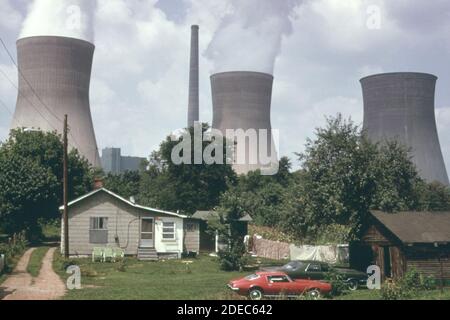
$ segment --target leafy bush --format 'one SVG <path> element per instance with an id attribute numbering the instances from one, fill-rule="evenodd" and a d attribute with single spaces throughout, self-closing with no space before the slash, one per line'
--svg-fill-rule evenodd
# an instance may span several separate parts
<path id="1" fill-rule="evenodd" d="M 332 290 L 330 294 L 333 296 L 338 296 L 344 294 L 348 289 L 348 285 L 345 281 L 343 276 L 335 270 L 331 269 L 325 276 L 325 280 L 329 282 L 332 286 Z"/>
<path id="2" fill-rule="evenodd" d="M 411 292 L 407 290 L 401 285 L 400 281 L 386 281 L 382 286 L 380 291 L 381 299 L 386 300 L 396 300 L 407 299 L 411 298 Z"/>
<path id="3" fill-rule="evenodd" d="M 220 269 L 224 271 L 241 271 L 248 262 L 248 258 L 245 253 L 245 248 L 243 244 L 237 243 L 227 249 L 219 252 L 219 259 Z"/>
<path id="4" fill-rule="evenodd" d="M 435 280 L 431 277 L 423 275 L 413 268 L 411 268 L 401 279 L 395 280 L 386 281 L 383 285 L 380 291 L 381 297 L 384 300 L 392 300 L 409 299 L 417 295 L 421 291 L 431 290 L 435 288 Z"/>
<path id="5" fill-rule="evenodd" d="M 249 227 L 249 234 L 253 237 L 254 235 L 258 235 L 263 237 L 265 239 L 274 241 L 287 242 L 296 242 L 297 239 L 288 234 L 287 234 L 283 232 L 279 229 L 275 227 L 271 227 L 255 225 L 256 224 L 250 224 Z"/>
<path id="6" fill-rule="evenodd" d="M 60 265 L 62 270 L 65 272 L 70 266 L 74 266 L 78 265 L 77 261 L 73 259 L 67 259 L 63 257 L 61 257 L 61 263 Z"/>
<path id="7" fill-rule="evenodd" d="M 410 288 L 414 291 L 427 290 L 431 290 L 435 288 L 435 281 L 432 277 L 428 276 L 425 276 L 413 268 L 411 268 L 404 276 L 402 280 L 405 287 Z"/>
<path id="8" fill-rule="evenodd" d="M 323 244 L 323 245 L 348 243 L 352 229 L 350 226 L 337 224 L 332 224 L 328 225 L 322 226 L 315 235 L 309 237 L 314 243 L 318 245 Z"/>
<path id="9" fill-rule="evenodd" d="M 7 243 L 0 243 L 0 253 L 5 255 L 5 267 L 3 271 L 4 273 L 8 273 L 12 271 L 13 266 L 12 265 L 12 260 L 17 257 L 22 255 L 28 245 L 28 241 L 26 239 L 25 232 L 21 232 L 16 234 L 15 234 L 9 239 Z"/>
<path id="10" fill-rule="evenodd" d="M 126 272 L 127 270 L 127 266 L 126 261 L 125 259 L 121 259 L 117 265 L 116 270 L 119 272 Z"/>

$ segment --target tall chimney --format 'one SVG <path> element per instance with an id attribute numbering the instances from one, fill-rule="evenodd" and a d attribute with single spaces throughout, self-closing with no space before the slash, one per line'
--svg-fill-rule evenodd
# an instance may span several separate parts
<path id="1" fill-rule="evenodd" d="M 429 182 L 437 181 L 449 186 L 449 182 L 441 150 L 436 126 L 434 105 L 436 76 L 430 74 L 407 72 L 379 74 L 366 77 L 361 80 L 364 104 L 364 122 L 363 127 L 370 139 L 376 142 L 382 142 L 387 139 L 396 141 L 411 149 L 413 161 L 421 177 Z"/>
<path id="2" fill-rule="evenodd" d="M 191 41 L 190 64 L 189 94 L 188 111 L 188 127 L 192 127 L 196 121 L 199 121 L 199 26 L 193 25 L 191 28 Z"/>
<path id="3" fill-rule="evenodd" d="M 76 149 L 95 167 L 101 167 L 90 109 L 89 93 L 92 63 L 95 46 L 87 41 L 72 38 L 51 36 L 39 36 L 20 39 L 17 42 L 18 66 L 20 71 L 19 78 L 19 90 L 16 108 L 11 128 L 24 128 L 37 129 L 50 132 L 55 131 L 62 132 L 64 115 L 68 115 L 70 132 L 69 139 L 69 146 Z"/>

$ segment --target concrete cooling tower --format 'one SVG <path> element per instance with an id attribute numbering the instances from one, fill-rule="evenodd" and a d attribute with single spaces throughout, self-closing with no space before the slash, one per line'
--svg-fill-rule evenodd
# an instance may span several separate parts
<path id="1" fill-rule="evenodd" d="M 19 79 L 19 91 L 17 104 L 11 128 L 31 128 L 46 131 L 57 131 L 62 134 L 64 114 L 68 115 L 70 133 L 68 138 L 70 147 L 77 148 L 81 154 L 95 167 L 100 167 L 100 162 L 90 109 L 89 92 L 92 63 L 95 46 L 88 42 L 72 38 L 49 36 L 40 36 L 21 39 L 17 41 L 18 65 L 20 70 Z"/>
<path id="2" fill-rule="evenodd" d="M 267 134 L 264 135 L 266 144 L 259 134 L 257 136 L 257 140 L 251 143 L 249 138 L 242 140 L 236 139 L 234 170 L 239 174 L 244 174 L 259 169 L 264 172 L 273 170 L 273 167 L 278 165 L 277 154 L 272 136 L 270 115 L 271 113 L 271 104 L 273 80 L 273 76 L 269 74 L 254 72 L 235 71 L 215 74 L 211 76 L 213 108 L 213 128 L 221 131 L 225 137 L 227 130 L 236 130 L 241 129 L 244 131 L 251 129 L 255 129 L 257 133 L 264 133 L 260 129 L 265 129 Z M 268 157 L 270 161 L 269 163 L 261 157 L 260 150 L 264 157 Z M 264 146 L 267 151 L 260 149 L 260 146 Z"/>
<path id="3" fill-rule="evenodd" d="M 421 177 L 429 182 L 438 181 L 448 186 L 449 182 L 440 146 L 435 119 L 434 103 L 436 76 L 422 73 L 389 73 L 369 76 L 361 79 L 364 104 L 364 128 L 372 141 L 381 142 L 393 138 L 412 150 L 412 160 L 415 164 Z"/>

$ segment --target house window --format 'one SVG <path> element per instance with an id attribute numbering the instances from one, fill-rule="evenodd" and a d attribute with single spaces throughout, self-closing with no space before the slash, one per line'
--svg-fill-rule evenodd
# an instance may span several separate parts
<path id="1" fill-rule="evenodd" d="M 91 230 L 107 230 L 107 226 L 108 218 L 104 217 L 94 217 L 92 218 L 91 219 Z"/>
<path id="2" fill-rule="evenodd" d="M 163 222 L 163 226 L 162 239 L 165 240 L 175 240 L 176 238 L 176 233 L 175 222 Z"/>
<path id="3" fill-rule="evenodd" d="M 89 233 L 90 239 L 90 243 L 95 244 L 107 244 L 108 242 L 108 218 L 104 217 L 91 217 L 90 220 L 90 229 Z"/>
<path id="4" fill-rule="evenodd" d="M 197 231 L 197 224 L 195 223 L 187 223 L 186 226 L 186 231 L 189 232 L 193 232 Z"/>

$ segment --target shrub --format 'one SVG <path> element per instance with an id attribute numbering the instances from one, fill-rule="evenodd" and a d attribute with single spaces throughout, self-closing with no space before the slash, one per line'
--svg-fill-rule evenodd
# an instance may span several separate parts
<path id="1" fill-rule="evenodd" d="M 401 279 L 395 280 L 390 280 L 385 282 L 382 287 L 380 291 L 381 297 L 384 300 L 392 300 L 409 299 L 415 296 L 417 296 L 420 291 L 431 290 L 435 288 L 435 282 L 433 278 L 423 275 L 413 268 L 411 268 Z"/>
<path id="2" fill-rule="evenodd" d="M 413 268 L 411 268 L 404 276 L 402 280 L 403 284 L 404 287 L 409 288 L 414 292 L 426 290 L 431 290 L 435 288 L 435 281 L 432 277 L 426 276 L 423 275 Z"/>
<path id="3" fill-rule="evenodd" d="M 28 241 L 26 239 L 25 232 L 21 232 L 16 234 L 15 234 L 9 239 L 7 243 L 1 244 L 0 242 L 0 253 L 5 255 L 5 267 L 3 271 L 4 273 L 8 273 L 12 271 L 13 266 L 12 265 L 12 259 L 22 255 L 28 245 Z"/>
<path id="4" fill-rule="evenodd" d="M 341 295 L 347 291 L 348 289 L 348 284 L 344 281 L 344 277 L 339 273 L 335 270 L 331 269 L 325 276 L 325 280 L 329 282 L 332 286 L 332 290 L 330 294 L 333 296 L 337 296 Z"/>
<path id="5" fill-rule="evenodd" d="M 74 266 L 78 265 L 77 261 L 73 259 L 67 259 L 63 257 L 60 265 L 61 265 L 61 269 L 65 272 L 70 266 Z"/>
<path id="6" fill-rule="evenodd" d="M 235 243 L 232 247 L 222 251 L 218 253 L 219 259 L 220 269 L 224 271 L 238 271 L 242 270 L 247 263 L 248 262 L 248 258 L 245 253 L 245 249 L 244 245 L 239 243 Z"/>
<path id="7" fill-rule="evenodd" d="M 400 281 L 396 281 L 388 280 L 382 286 L 380 291 L 381 299 L 384 300 L 396 300 L 407 299 L 411 297 L 411 292 L 407 290 L 401 285 Z"/>
<path id="8" fill-rule="evenodd" d="M 120 272 L 125 272 L 127 271 L 127 267 L 125 259 L 121 259 L 117 265 L 116 270 Z"/>

